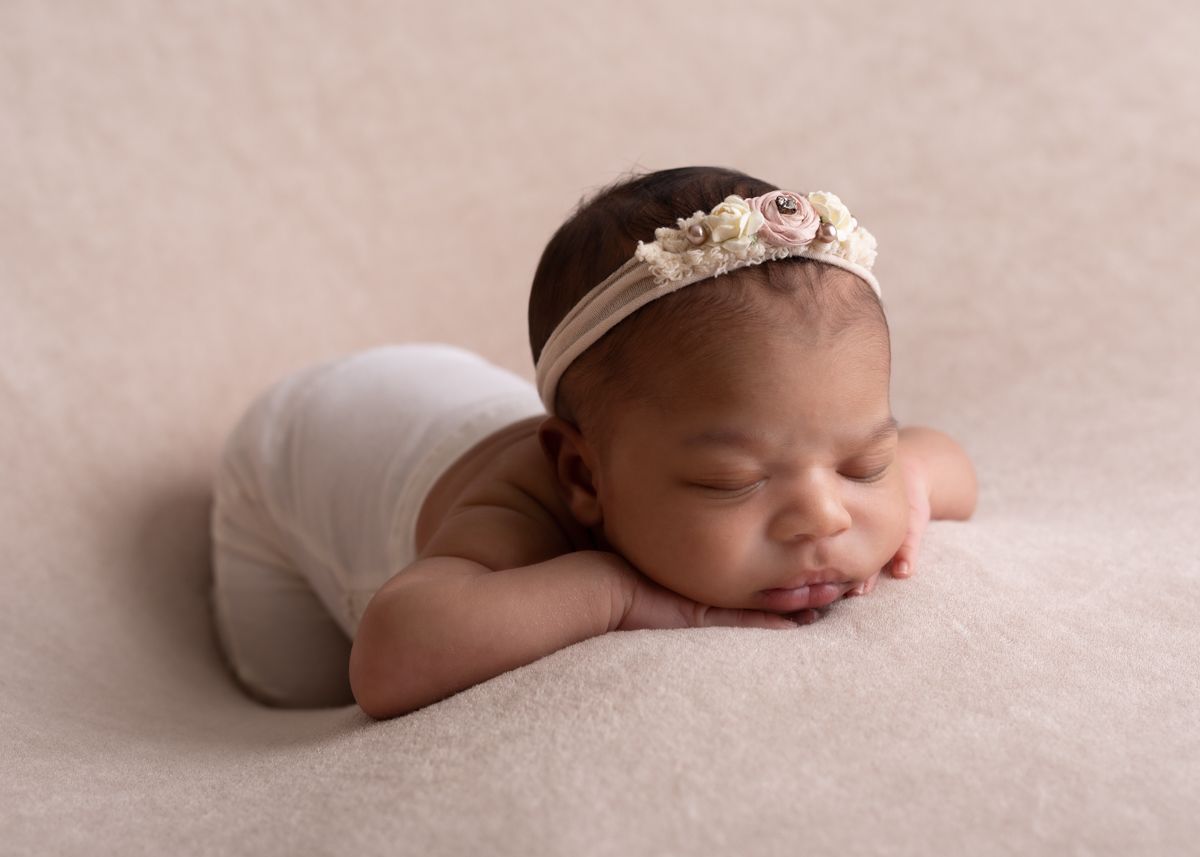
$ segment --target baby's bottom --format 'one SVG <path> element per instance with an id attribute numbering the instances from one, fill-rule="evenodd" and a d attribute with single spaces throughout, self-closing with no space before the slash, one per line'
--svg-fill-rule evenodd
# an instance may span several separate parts
<path id="1" fill-rule="evenodd" d="M 351 643 L 307 581 L 298 572 L 285 566 L 253 558 L 219 543 L 214 546 L 214 617 L 220 644 L 240 683 L 256 698 L 270 706 L 306 708 L 345 705 L 354 703 L 348 679 L 348 665 Z"/>
<path id="2" fill-rule="evenodd" d="M 348 675 L 351 640 L 329 605 L 343 606 L 345 600 L 337 579 L 310 563 L 310 574 L 303 574 L 282 531 L 264 508 L 260 474 L 269 459 L 262 459 L 262 437 L 268 437 L 289 391 L 298 389 L 322 371 L 320 366 L 298 372 L 252 405 L 231 435 L 216 475 L 212 513 L 213 582 L 210 591 L 212 617 L 219 643 L 236 679 L 250 695 L 269 706 L 288 708 L 308 708 L 353 704 Z"/>
<path id="3" fill-rule="evenodd" d="M 518 420 L 545 412 L 532 384 L 462 349 L 447 345 L 413 343 L 381 346 L 304 367 L 272 384 L 253 401 L 227 438 L 215 476 L 212 518 L 214 619 L 232 671 L 254 697 L 278 707 L 313 707 L 353 703 L 348 679 L 350 642 L 369 601 L 388 578 L 415 559 L 415 526 L 422 504 L 441 473 L 481 440 Z"/>

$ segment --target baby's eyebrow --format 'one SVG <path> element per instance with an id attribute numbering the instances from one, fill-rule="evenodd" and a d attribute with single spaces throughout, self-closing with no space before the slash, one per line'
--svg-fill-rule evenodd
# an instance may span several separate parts
<path id="1" fill-rule="evenodd" d="M 709 446 L 732 447 L 753 450 L 764 444 L 765 438 L 754 436 L 735 429 L 727 428 L 717 428 L 703 431 L 691 435 L 682 440 L 682 445 L 689 448 Z M 897 432 L 899 428 L 898 422 L 892 414 L 872 428 L 862 438 L 858 445 L 865 447 L 871 446 L 888 438 Z"/>
<path id="2" fill-rule="evenodd" d="M 893 415 L 889 415 L 888 418 L 879 424 L 867 434 L 863 442 L 862 446 L 870 446 L 883 440 L 898 432 L 899 424 Z"/>
<path id="3" fill-rule="evenodd" d="M 722 446 L 749 449 L 755 449 L 759 444 L 757 440 L 749 435 L 733 429 L 723 428 L 719 429 L 709 429 L 689 436 L 682 441 L 683 447 Z"/>

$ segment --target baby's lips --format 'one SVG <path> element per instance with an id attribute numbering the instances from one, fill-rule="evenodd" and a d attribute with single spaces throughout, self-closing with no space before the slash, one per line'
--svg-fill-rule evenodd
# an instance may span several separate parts
<path id="1" fill-rule="evenodd" d="M 806 609 L 826 607 L 844 595 L 848 588 L 848 584 L 833 584 L 823 583 L 789 589 L 774 589 L 766 590 L 761 593 L 766 610 L 788 613 Z"/>

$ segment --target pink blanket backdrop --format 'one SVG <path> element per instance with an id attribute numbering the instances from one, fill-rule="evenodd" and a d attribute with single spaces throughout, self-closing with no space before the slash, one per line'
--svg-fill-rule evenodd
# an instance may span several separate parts
<path id="1" fill-rule="evenodd" d="M 35 3 L 0 4 L 0 760 L 0 826 L 5 854 L 877 854 L 1189 854 L 1200 837 L 1199 435 L 1200 273 L 1193 237 L 1200 223 L 1200 15 L 1186 2 L 953 4 L 630 3 Z M 527 289 L 543 243 L 580 198 L 624 172 L 690 164 L 732 166 L 788 187 L 837 191 L 880 240 L 877 267 L 894 338 L 893 408 L 902 423 L 935 425 L 960 440 L 975 461 L 982 487 L 974 520 L 931 524 L 913 580 L 889 581 L 797 632 L 706 629 L 618 633 L 588 640 L 403 718 L 376 724 L 356 709 L 268 710 L 242 696 L 220 660 L 207 611 L 209 485 L 224 434 L 259 389 L 299 366 L 389 341 L 446 341 L 532 378 L 524 324 Z"/>

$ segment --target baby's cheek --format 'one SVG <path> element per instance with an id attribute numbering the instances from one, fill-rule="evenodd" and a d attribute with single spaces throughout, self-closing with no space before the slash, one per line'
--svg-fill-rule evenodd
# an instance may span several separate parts
<path id="1" fill-rule="evenodd" d="M 660 514 L 655 521 L 644 521 L 648 525 L 642 531 L 643 539 L 638 546 L 638 551 L 645 563 L 641 570 L 659 583 L 694 600 L 713 603 L 710 599 L 719 597 L 727 583 L 723 578 L 731 568 L 719 528 L 708 526 L 686 516 Z"/>
<path id="2" fill-rule="evenodd" d="M 660 578 L 671 576 L 678 565 L 686 565 L 689 558 L 685 553 L 689 546 L 687 540 L 678 538 L 680 528 L 666 507 L 640 501 L 619 508 L 619 513 L 609 519 L 606 534 L 612 543 L 625 558 L 653 579 L 663 582 Z"/>
<path id="3" fill-rule="evenodd" d="M 863 516 L 861 520 L 865 551 L 863 556 L 864 564 L 861 572 L 868 576 L 879 570 L 891 560 L 902 543 L 907 531 L 907 501 L 902 481 L 894 480 L 894 485 L 880 486 L 880 491 L 868 509 L 863 510 Z"/>

